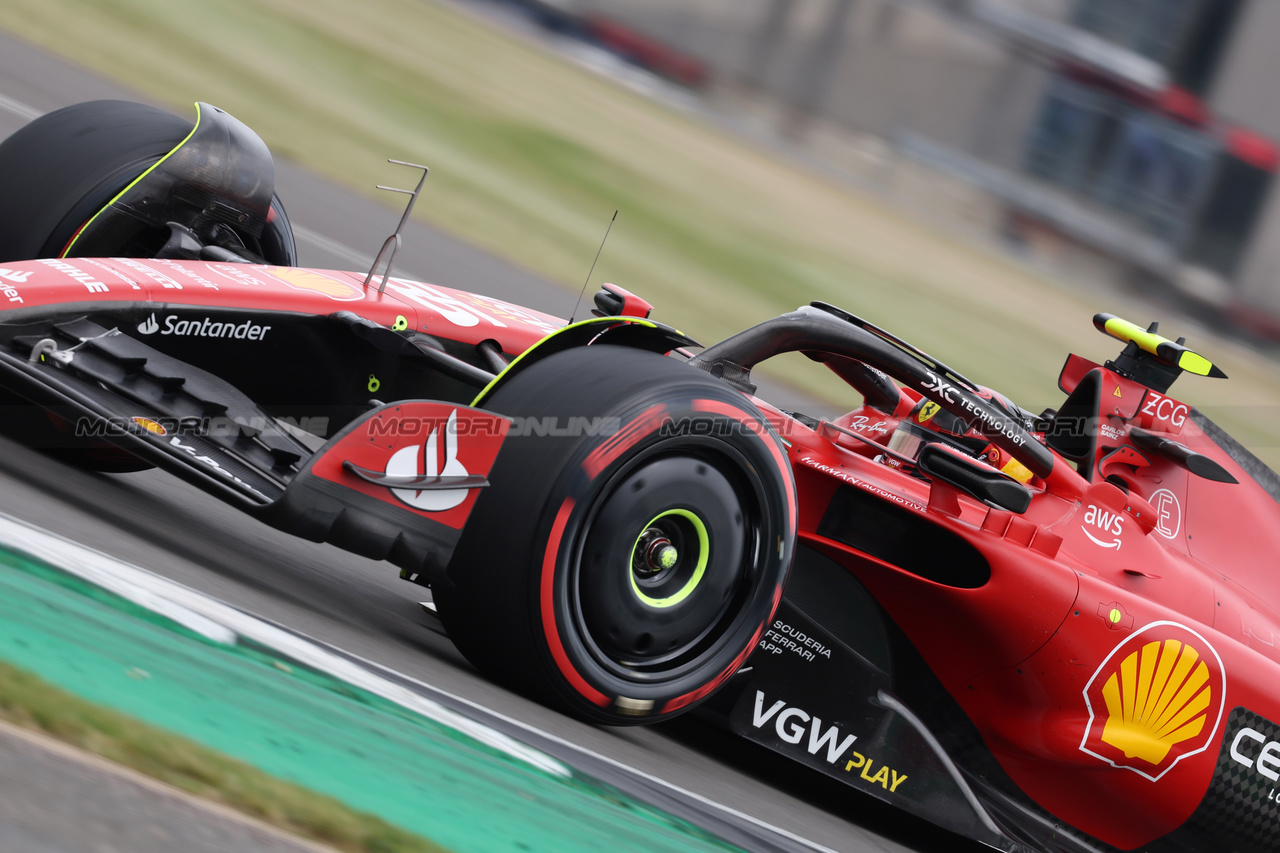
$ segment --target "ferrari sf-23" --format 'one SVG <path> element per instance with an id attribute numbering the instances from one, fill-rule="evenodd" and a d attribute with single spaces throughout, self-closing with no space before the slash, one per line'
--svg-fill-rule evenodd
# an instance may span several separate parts
<path id="1" fill-rule="evenodd" d="M 595 296 L 596 316 L 574 323 L 491 298 L 392 275 L 395 237 L 367 273 L 300 268 L 268 148 L 243 123 L 203 103 L 193 123 L 136 103 L 90 102 L 42 116 L 0 143 L 0 379 L 4 432 L 81 467 L 118 472 L 158 466 L 280 530 L 395 564 L 405 579 L 426 586 L 455 646 L 486 676 L 572 715 L 605 724 L 655 723 L 695 709 L 744 737 L 962 835 L 1007 851 L 1276 851 L 1280 840 L 1280 479 L 1201 412 L 1168 393 L 1181 373 L 1219 382 L 1224 372 L 1183 343 L 1104 313 L 1092 322 L 1123 346 L 1111 361 L 1069 355 L 1057 381 L 1065 397 L 1056 409 L 1033 414 L 880 328 L 829 304 L 812 303 L 707 347 L 650 318 L 647 302 L 611 284 Z M 784 352 L 800 352 L 846 381 L 854 409 L 830 421 L 781 410 L 756 397 L 752 369 Z"/>

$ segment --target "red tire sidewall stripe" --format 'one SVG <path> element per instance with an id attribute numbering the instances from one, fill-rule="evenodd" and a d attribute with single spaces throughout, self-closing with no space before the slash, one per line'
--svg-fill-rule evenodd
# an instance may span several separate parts
<path id="1" fill-rule="evenodd" d="M 540 601 L 544 635 L 555 663 L 571 686 L 582 696 L 594 704 L 603 707 L 610 703 L 609 697 L 589 685 L 572 665 L 565 651 L 559 634 L 555 610 L 555 582 L 560 546 L 568 520 L 576 506 L 573 498 L 566 498 L 556 515 L 544 553 L 540 586 Z"/>
<path id="2" fill-rule="evenodd" d="M 752 417 L 746 412 L 730 404 L 711 399 L 697 398 L 691 402 L 694 411 L 715 413 L 734 419 L 761 437 L 782 474 L 786 493 L 788 531 L 794 531 L 797 523 L 797 508 L 793 482 L 790 468 L 777 442 L 762 421 Z M 721 685 L 738 670 L 754 650 L 766 625 L 760 624 L 753 635 L 751 641 L 729 666 L 706 684 L 688 693 L 671 699 L 663 706 L 661 713 L 671 713 L 705 697 Z M 780 585 L 773 593 L 770 617 L 780 601 L 782 590 Z"/>
<path id="3" fill-rule="evenodd" d="M 555 609 L 555 584 L 560 545 L 569 519 L 576 504 L 573 498 L 567 498 L 557 513 L 544 553 L 540 589 L 540 601 L 543 626 L 549 649 L 560 671 L 575 690 L 593 704 L 603 707 L 608 705 L 612 699 L 590 685 L 574 667 L 565 650 L 559 634 Z M 626 452 L 669 420 L 667 406 L 659 403 L 641 412 L 637 417 L 594 450 L 581 465 L 590 482 Z"/>
<path id="4" fill-rule="evenodd" d="M 645 437 L 661 426 L 667 419 L 667 407 L 663 404 L 657 404 L 647 409 L 593 451 L 582 463 L 582 468 L 589 480 L 593 480 L 618 458 Z"/>
<path id="5" fill-rule="evenodd" d="M 761 625 L 754 634 L 751 641 L 732 663 L 713 679 L 695 690 L 669 700 L 664 704 L 660 712 L 664 714 L 673 712 L 705 697 L 719 687 L 740 668 L 754 649 L 765 626 Z"/>
<path id="6" fill-rule="evenodd" d="M 699 398 L 692 401 L 692 410 L 717 413 L 734 419 L 761 436 L 783 477 L 786 484 L 787 522 L 790 530 L 795 530 L 798 520 L 797 501 L 790 466 L 776 439 L 766 424 L 733 405 L 715 400 Z"/>

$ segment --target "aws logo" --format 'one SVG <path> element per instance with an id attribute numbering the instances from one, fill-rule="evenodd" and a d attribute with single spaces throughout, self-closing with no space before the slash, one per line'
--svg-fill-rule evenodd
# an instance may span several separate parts
<path id="1" fill-rule="evenodd" d="M 1123 524 L 1123 515 L 1119 512 L 1111 512 L 1090 503 L 1083 518 L 1082 530 L 1091 541 L 1100 547 L 1119 550 L 1122 546 Z M 1091 526 L 1099 535 L 1090 532 Z M 1108 534 L 1114 538 L 1110 539 L 1106 538 Z"/>
<path id="2" fill-rule="evenodd" d="M 1130 635 L 1108 655 L 1085 687 L 1084 697 L 1090 721 L 1079 749 L 1117 767 L 1129 769 L 1154 782 L 1159 779 L 1181 760 L 1204 751 L 1213 740 L 1224 709 L 1225 674 L 1220 657 L 1203 636 L 1173 622 L 1155 622 Z"/>

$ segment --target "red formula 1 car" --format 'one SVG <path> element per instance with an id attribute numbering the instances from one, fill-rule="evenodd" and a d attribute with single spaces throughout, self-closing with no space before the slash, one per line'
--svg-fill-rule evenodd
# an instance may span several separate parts
<path id="1" fill-rule="evenodd" d="M 1093 322 L 1125 346 L 1102 365 L 1072 354 L 1059 376 L 1063 405 L 1036 417 L 875 326 L 826 304 L 802 307 L 692 355 L 693 341 L 647 318 L 648 304 L 610 285 L 596 297 L 599 316 L 574 325 L 493 299 L 391 276 L 299 269 L 266 147 L 231 116 L 201 104 L 195 126 L 138 104 L 97 101 L 44 116 L 0 144 L 0 371 L 5 431 L 83 465 L 116 471 L 158 465 L 283 530 L 397 564 L 406 579 L 430 586 L 446 629 L 468 659 L 490 676 L 578 716 L 610 724 L 658 721 L 699 706 L 743 736 L 964 835 L 1005 850 L 1271 851 L 1280 828 L 1279 479 L 1202 414 L 1167 394 L 1179 374 L 1223 375 L 1185 346 L 1105 314 Z M 862 405 L 830 423 L 779 410 L 755 398 L 750 370 L 767 357 L 799 350 L 846 380 Z"/>

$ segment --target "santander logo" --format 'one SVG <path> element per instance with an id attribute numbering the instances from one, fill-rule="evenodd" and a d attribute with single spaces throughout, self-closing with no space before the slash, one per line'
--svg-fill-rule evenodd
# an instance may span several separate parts
<path id="1" fill-rule="evenodd" d="M 457 409 L 449 415 L 444 429 L 433 429 L 423 445 L 414 444 L 398 449 L 387 462 L 385 473 L 390 476 L 419 477 L 464 477 L 469 473 L 458 459 Z M 458 506 L 468 497 L 469 489 L 440 490 L 390 489 L 391 493 L 399 500 L 416 509 L 429 512 L 442 512 Z M 443 455 L 440 448 L 439 436 L 443 431 Z"/>

